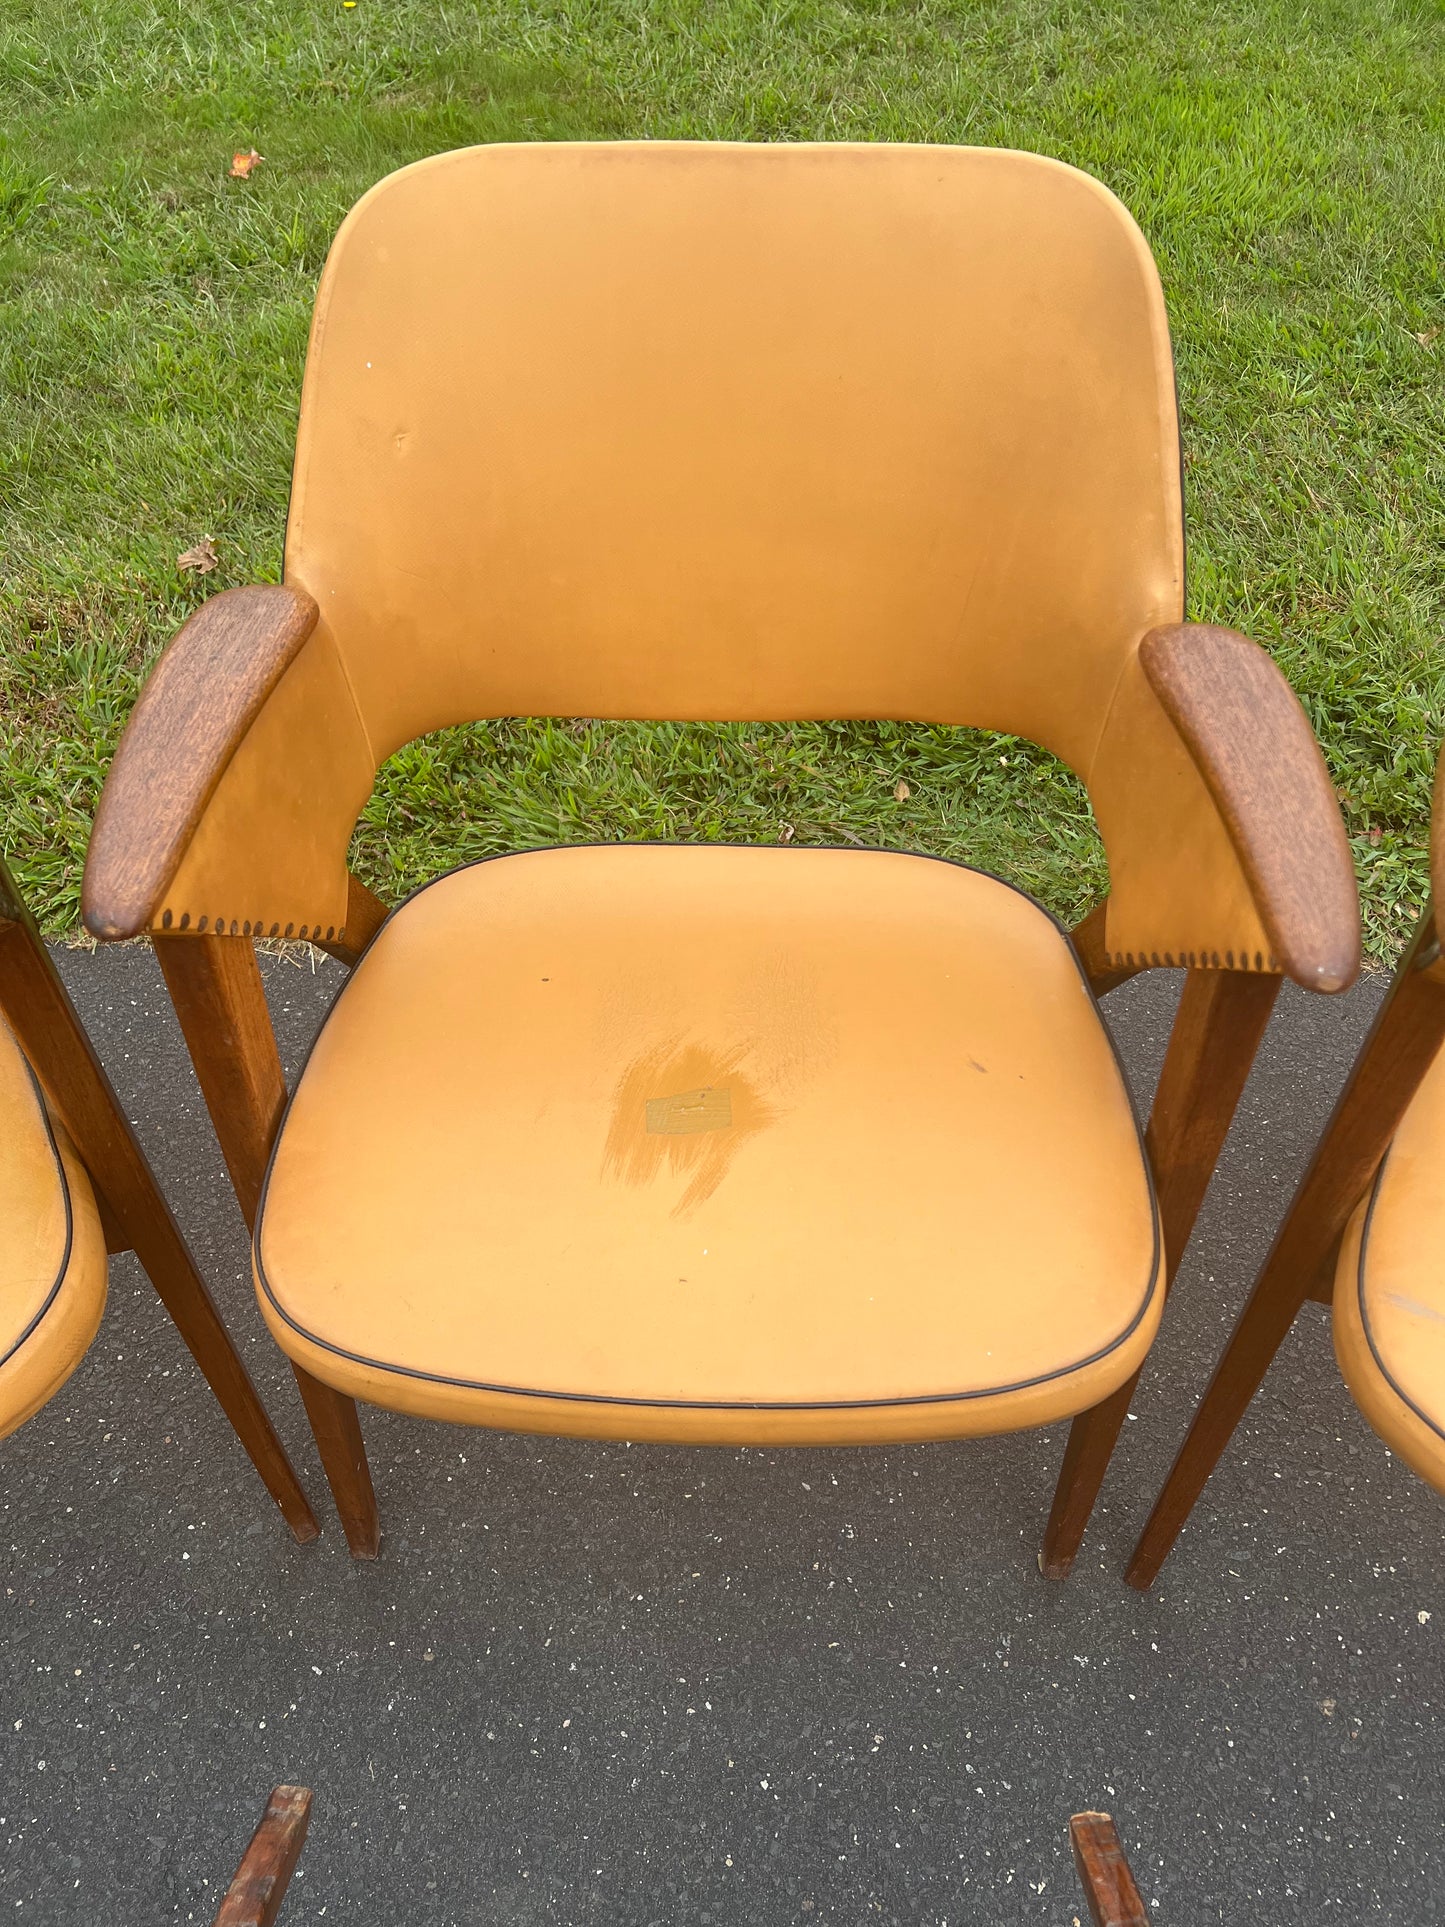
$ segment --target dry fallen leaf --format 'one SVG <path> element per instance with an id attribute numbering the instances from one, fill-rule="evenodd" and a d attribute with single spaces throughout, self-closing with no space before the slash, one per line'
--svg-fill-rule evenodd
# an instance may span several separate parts
<path id="1" fill-rule="evenodd" d="M 778 841 L 788 843 L 793 840 L 796 832 L 794 826 L 784 822 L 780 827 Z"/>
<path id="2" fill-rule="evenodd" d="M 230 178 L 248 179 L 264 158 L 253 148 L 246 152 L 235 152 L 229 171 Z"/>
<path id="3" fill-rule="evenodd" d="M 896 801 L 900 803 L 907 801 L 911 795 L 910 787 L 905 780 L 900 779 L 897 783 L 893 793 Z"/>
<path id="4" fill-rule="evenodd" d="M 204 537 L 194 546 L 177 556 L 177 568 L 183 572 L 210 573 L 218 567 L 219 558 L 211 537 Z"/>

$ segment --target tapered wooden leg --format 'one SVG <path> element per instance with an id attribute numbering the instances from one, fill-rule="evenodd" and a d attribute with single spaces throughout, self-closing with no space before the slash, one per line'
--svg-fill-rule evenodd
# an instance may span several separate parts
<path id="1" fill-rule="evenodd" d="M 1187 976 L 1145 1137 L 1159 1203 L 1166 1289 L 1173 1282 L 1279 990 L 1279 977 L 1256 973 L 1193 970 Z M 1040 1571 L 1048 1578 L 1065 1578 L 1071 1570 L 1138 1379 L 1138 1374 L 1109 1398 L 1074 1418 L 1039 1559 Z"/>
<path id="2" fill-rule="evenodd" d="M 154 938 L 155 947 L 247 1226 L 254 1231 L 267 1164 L 286 1098 L 281 1064 L 252 940 L 246 937 L 187 936 Z M 374 1558 L 379 1544 L 378 1515 L 355 1402 L 321 1383 L 292 1364 L 352 1554 Z"/>
<path id="3" fill-rule="evenodd" d="M 1149 1918 L 1121 1845 L 1112 1816 L 1099 1812 L 1087 1812 L 1073 1815 L 1070 1820 L 1070 1837 L 1076 1866 L 1094 1927 L 1147 1927 Z"/>
<path id="4" fill-rule="evenodd" d="M 1365 1192 L 1399 1122 L 1445 1037 L 1445 981 L 1431 917 L 1428 913 L 1363 1046 L 1139 1540 L 1125 1576 L 1139 1590 L 1150 1587 L 1305 1299 L 1316 1294 L 1350 1217 Z"/>
<path id="5" fill-rule="evenodd" d="M 212 1927 L 274 1927 L 306 1837 L 313 1797 L 310 1788 L 282 1785 L 274 1788 L 241 1863 L 223 1899 Z"/>
<path id="6" fill-rule="evenodd" d="M 0 1005 L 105 1202 L 104 1216 L 108 1249 L 133 1249 L 298 1543 L 316 1538 L 319 1528 L 302 1487 L 145 1158 L 138 1141 L 29 915 L 0 921 Z"/>
<path id="7" fill-rule="evenodd" d="M 355 1558 L 372 1559 L 377 1556 L 380 1539 L 379 1516 L 355 1401 L 314 1378 L 293 1361 L 292 1365 L 350 1549 Z"/>

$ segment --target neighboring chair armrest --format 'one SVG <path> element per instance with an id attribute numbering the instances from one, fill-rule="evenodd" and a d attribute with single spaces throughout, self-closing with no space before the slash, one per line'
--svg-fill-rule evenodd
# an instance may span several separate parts
<path id="1" fill-rule="evenodd" d="M 1265 650 L 1226 627 L 1184 623 L 1154 629 L 1141 642 L 1140 659 L 1146 678 L 1187 749 L 1227 829 L 1280 968 L 1300 985 L 1327 993 L 1343 989 L 1357 978 L 1361 960 L 1359 903 L 1351 852 L 1322 752 L 1295 694 Z"/>
<path id="2" fill-rule="evenodd" d="M 278 585 L 232 589 L 210 599 L 180 630 L 151 674 L 127 725 L 105 784 L 88 850 L 82 896 L 83 921 L 94 936 L 114 941 L 158 929 L 334 937 L 347 915 L 346 843 L 375 771 L 333 639 L 319 623 L 317 603 L 301 590 Z"/>

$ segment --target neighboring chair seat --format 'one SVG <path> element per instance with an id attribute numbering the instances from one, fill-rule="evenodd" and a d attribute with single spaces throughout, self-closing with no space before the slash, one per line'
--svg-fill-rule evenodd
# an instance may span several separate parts
<path id="1" fill-rule="evenodd" d="M 1342 1245 L 1334 1293 L 1334 1335 L 1340 1369 L 1363 1414 L 1391 1448 L 1437 1489 L 1445 1491 L 1445 1055 L 1442 1051 L 1419 1088 L 1398 1129 L 1370 1193 L 1354 1214 Z"/>
<path id="2" fill-rule="evenodd" d="M 58 1128 L 53 1130 L 29 1067 L 8 1028 L 0 1020 L 0 1438 L 13 1431 L 40 1408 L 76 1369 L 97 1330 L 105 1303 L 107 1276 L 106 1249 L 90 1182 Z"/>
<path id="3" fill-rule="evenodd" d="M 1162 1261 L 1150 1180 L 1121 1071 L 1068 939 L 1032 900 L 993 878 L 945 861 L 886 852 L 627 845 L 539 851 L 486 861 L 439 879 L 392 916 L 336 1001 L 299 1083 L 276 1145 L 256 1238 L 259 1299 L 277 1342 L 309 1372 L 352 1396 L 424 1415 L 518 1429 L 637 1438 L 803 1442 L 964 1436 L 1046 1423 L 1097 1404 L 1138 1369 L 1160 1317 Z"/>

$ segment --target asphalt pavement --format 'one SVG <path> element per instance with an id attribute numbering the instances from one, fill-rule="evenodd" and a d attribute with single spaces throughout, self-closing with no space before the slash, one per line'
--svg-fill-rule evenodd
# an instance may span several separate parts
<path id="1" fill-rule="evenodd" d="M 254 1308 L 243 1229 L 152 956 L 132 948 L 57 952 L 65 976 L 324 1521 L 319 1542 L 294 1546 L 132 1256 L 112 1260 L 110 1301 L 97 1343 L 61 1395 L 0 1449 L 4 1614 L 0 1699 L 0 1919 L 62 1923 L 209 1922 L 273 1782 L 304 1782 L 317 1792 L 310 1839 L 281 1921 L 645 1926 L 1071 1923 L 1085 1918 L 1065 1839 L 1071 1810 L 1111 1810 L 1160 1923 L 1427 1923 L 1444 1917 L 1445 1533 L 1440 1501 L 1369 1432 L 1338 1379 L 1325 1310 L 1308 1306 L 1154 1591 L 1140 1597 L 1120 1579 L 1129 1548 L 1384 983 L 1376 977 L 1333 1001 L 1285 990 L 1072 1579 L 1049 1585 L 1034 1564 L 1064 1433 L 895 1449 L 751 1450 L 632 1447 L 481 1433 L 368 1411 L 364 1419 L 386 1536 L 374 1566 L 349 1561 L 289 1375 Z M 1154 972 L 1105 1004 L 1142 1105 L 1158 1068 L 1179 978 Z M 343 972 L 278 958 L 265 968 L 288 1067 L 297 1063 Z"/>

